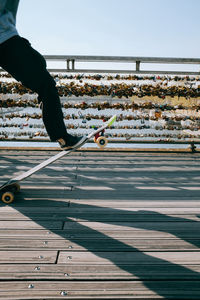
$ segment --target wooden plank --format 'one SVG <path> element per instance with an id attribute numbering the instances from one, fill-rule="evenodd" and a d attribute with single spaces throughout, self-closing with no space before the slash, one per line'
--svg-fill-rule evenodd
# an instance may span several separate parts
<path id="1" fill-rule="evenodd" d="M 155 264 L 155 265 L 166 262 L 167 265 L 174 264 L 199 264 L 200 258 L 200 252 L 196 251 L 186 252 L 154 252 L 148 251 L 150 252 L 104 252 L 106 251 L 92 253 L 90 252 L 84 252 L 80 251 L 80 252 L 71 251 L 70 253 L 61 251 L 59 254 L 58 263 L 70 265 L 77 264 L 93 263 L 98 264 L 121 264 L 127 263 L 131 264 L 136 262 L 139 264 L 143 263 L 148 264 Z"/>
<path id="2" fill-rule="evenodd" d="M 189 166 L 189 162 L 190 163 L 197 166 L 199 161 L 198 152 L 195 156 L 196 160 L 193 160 L 192 157 L 187 156 L 175 157 L 169 157 L 165 156 L 161 158 L 158 156 L 154 156 L 150 155 L 149 157 L 132 155 L 128 155 L 129 153 L 125 156 L 121 155 L 121 152 L 117 154 L 113 153 L 111 158 L 111 154 L 106 156 L 106 152 L 103 156 L 101 151 L 92 155 L 94 156 L 83 153 L 80 157 L 80 155 L 72 155 L 68 158 L 66 157 L 62 158 L 57 162 L 54 163 L 55 166 L 59 166 L 61 162 L 66 169 L 69 165 L 74 168 L 75 165 L 93 165 L 95 162 L 97 166 L 105 165 L 112 165 L 112 167 L 118 166 L 122 166 L 127 165 L 127 167 L 136 165 L 142 165 L 140 166 L 147 165 L 157 165 L 161 167 L 163 165 L 169 165 L 173 166 L 175 162 L 178 165 L 183 166 L 184 164 Z M 25 155 L 3 155 L 1 150 L 1 166 L 8 165 L 13 165 L 14 162 L 16 166 L 24 164 L 24 168 L 33 166 L 55 155 L 55 152 L 49 153 L 50 154 L 44 152 L 44 155 L 40 155 L 36 156 L 36 155 L 31 156 Z M 47 168 L 51 169 L 54 167 L 49 167 Z"/>
<path id="3" fill-rule="evenodd" d="M 57 251 L 46 251 L 42 250 L 38 251 L 12 251 L 9 250 L 5 251 L 0 251 L 0 264 L 11 263 L 55 263 L 56 261 L 57 255 Z"/>
<path id="4" fill-rule="evenodd" d="M 112 210 L 106 209 L 73 209 L 66 213 L 45 213 L 47 214 L 41 213 L 32 213 L 22 214 L 18 213 L 14 214 L 10 213 L 4 214 L 0 214 L 0 222 L 3 221 L 23 221 L 27 220 L 28 222 L 31 218 L 35 222 L 55 220 L 60 221 L 73 220 L 80 221 L 83 219 L 93 221 L 91 220 L 98 221 L 106 221 L 113 222 L 115 221 L 122 222 L 126 219 L 126 222 L 134 220 L 136 222 L 149 222 L 153 221 L 160 222 L 164 221 L 165 222 L 168 218 L 170 223 L 170 217 L 171 221 L 182 222 L 194 221 L 199 222 L 200 220 L 198 214 L 200 214 L 197 208 L 196 215 L 193 208 L 192 214 L 182 214 L 177 209 L 177 214 L 171 214 L 166 212 L 162 210 L 158 210 L 158 209 L 154 211 L 148 210 L 145 212 L 140 213 L 140 211 L 136 211 L 136 209 L 132 211 L 121 210 L 113 209 Z M 184 208 L 184 213 L 186 210 Z"/>
<path id="5" fill-rule="evenodd" d="M 107 161 L 113 160 L 115 156 L 115 161 L 121 159 L 129 161 L 131 159 L 136 162 L 140 160 L 151 161 L 158 161 L 162 162 L 162 160 L 172 161 L 175 160 L 178 162 L 183 160 L 186 161 L 190 161 L 194 162 L 194 163 L 200 159 L 200 154 L 198 153 L 187 155 L 189 154 L 181 153 L 177 154 L 177 153 L 148 153 L 137 153 L 137 154 L 129 152 L 127 153 L 122 152 L 118 153 L 113 150 L 112 153 L 102 152 L 96 153 L 95 149 L 93 152 L 87 152 L 77 151 L 68 157 L 61 158 L 63 162 L 64 161 L 85 160 L 90 159 Z M 40 151 L 33 151 L 28 148 L 24 150 L 20 147 L 18 151 L 10 149 L 0 150 L 1 155 L 1 159 L 9 159 L 15 159 L 15 163 L 19 163 L 19 160 L 27 160 L 31 162 L 33 158 L 34 159 L 45 159 L 48 157 L 55 155 L 55 151 L 43 149 Z M 195 154 L 195 160 L 193 159 Z"/>
<path id="6" fill-rule="evenodd" d="M 52 199 L 48 206 L 41 205 L 43 200 L 47 198 L 39 197 L 40 206 L 32 206 L 28 205 L 31 200 L 33 204 L 35 200 L 39 205 L 38 198 L 30 198 L 26 197 L 24 203 L 15 203 L 11 206 L 1 206 L 0 211 L 0 216 L 2 219 L 4 215 L 9 216 L 24 216 L 27 214 L 37 214 L 44 213 L 57 215 L 71 212 L 92 211 L 90 210 L 99 211 L 112 211 L 118 210 L 122 213 L 128 211 L 133 212 L 137 211 L 141 214 L 145 214 L 155 212 L 177 214 L 189 214 L 187 213 L 195 214 L 199 213 L 200 205 L 200 200 L 189 200 L 191 199 L 184 200 L 178 199 L 180 200 L 167 199 L 169 200 L 161 200 L 161 199 L 149 201 L 150 200 L 141 199 L 123 200 L 123 201 L 112 199 L 83 199 L 63 198 L 64 202 L 63 206 L 61 205 L 57 206 L 55 212 L 55 203 L 58 198 Z"/>
<path id="7" fill-rule="evenodd" d="M 138 280 L 138 279 L 145 280 L 177 280 L 177 278 L 180 280 L 199 280 L 200 266 L 199 264 L 196 265 L 192 264 L 182 265 L 181 273 L 178 266 L 172 264 L 170 267 L 166 268 L 165 264 L 155 265 L 150 265 L 142 263 L 138 266 L 137 262 L 132 264 L 106 265 L 90 264 L 78 265 L 50 264 L 41 263 L 29 264 L 0 264 L 0 280 L 9 280 L 18 279 L 29 280 L 39 279 L 70 280 L 74 279 L 95 280 L 101 279 L 110 280 L 117 280 L 121 279 Z"/>
<path id="8" fill-rule="evenodd" d="M 56 167 L 62 163 L 65 167 L 85 164 L 90 166 L 96 162 L 98 166 L 99 165 L 111 165 L 115 168 L 115 165 L 120 165 L 124 166 L 127 163 L 127 167 L 131 165 L 143 165 L 144 163 L 148 165 L 155 165 L 162 166 L 162 161 L 164 166 L 165 165 L 169 164 L 173 166 L 174 164 L 181 165 L 185 164 L 189 166 L 190 161 L 193 165 L 197 165 L 200 159 L 199 157 L 199 153 L 195 153 L 195 160 L 192 159 L 192 156 L 188 156 L 191 154 L 185 154 L 185 156 L 178 154 L 181 156 L 173 156 L 173 153 L 170 153 L 171 157 L 169 157 L 163 153 L 161 157 L 157 154 L 151 155 L 151 152 L 148 157 L 144 155 L 139 156 L 139 154 L 126 153 L 126 157 L 119 152 L 115 153 L 114 152 L 110 153 L 102 152 L 94 153 L 94 155 L 86 153 L 80 153 L 76 155 L 71 155 L 69 158 L 65 157 L 56 162 L 55 163 Z M 47 151 L 42 155 L 32 155 L 33 151 L 31 153 L 31 157 L 26 153 L 22 155 L 3 154 L 0 149 L 2 166 L 7 164 L 12 165 L 15 163 L 15 165 L 20 165 L 24 164 L 24 167 L 31 166 L 47 159 L 56 154 L 54 152 L 48 153 Z"/>
<path id="9" fill-rule="evenodd" d="M 143 167 L 140 167 L 135 164 L 136 165 L 128 166 L 130 167 L 115 166 L 112 170 L 108 167 L 101 167 L 95 166 L 95 169 L 93 168 L 89 165 L 83 166 L 79 166 L 79 171 L 81 175 L 85 172 L 92 174 L 92 172 L 97 172 L 101 173 L 105 172 L 105 175 L 110 173 L 111 178 L 112 177 L 111 173 L 115 177 L 115 173 L 120 174 L 126 173 L 126 177 L 127 175 L 127 171 L 130 175 L 130 173 L 147 172 L 146 175 L 148 174 L 153 175 L 149 173 L 152 172 L 170 172 L 175 178 L 175 174 L 171 172 L 182 172 L 182 176 L 185 172 L 187 175 L 188 171 L 197 171 L 199 172 L 200 168 L 199 166 L 190 166 L 189 170 L 188 169 L 184 169 L 184 166 L 175 165 L 173 166 L 159 166 L 155 165 L 149 166 L 144 165 Z"/>
<path id="10" fill-rule="evenodd" d="M 145 161 L 145 166 L 152 165 L 156 165 L 160 167 L 169 165 L 173 167 L 175 163 L 174 160 L 169 160 L 163 159 L 162 161 L 158 160 L 149 160 L 145 159 L 137 160 L 131 159 L 127 160 L 123 158 L 118 158 L 116 161 L 116 158 L 111 158 L 108 160 L 96 158 L 95 157 L 92 159 L 87 158 L 83 160 L 78 160 L 74 163 L 79 166 L 84 165 L 90 166 L 95 164 L 95 168 L 97 165 L 98 167 L 103 165 L 104 167 L 106 164 L 106 167 L 111 165 L 113 169 L 117 166 L 122 166 L 122 167 L 126 164 L 127 168 L 135 166 L 135 165 L 144 167 L 143 166 Z M 183 166 L 188 165 L 189 167 L 189 163 L 191 163 L 191 160 L 177 160 L 175 165 Z M 192 162 L 192 165 L 198 167 L 198 164 L 199 160 Z"/>
<path id="11" fill-rule="evenodd" d="M 121 185 L 122 186 L 118 186 L 115 190 L 110 191 L 110 190 L 103 191 L 87 190 L 76 189 L 76 188 L 72 190 L 72 196 L 69 192 L 69 197 L 74 196 L 74 198 L 78 198 L 79 197 L 83 199 L 89 199 L 98 197 L 98 199 L 102 199 L 102 200 L 110 198 L 111 199 L 120 200 L 124 199 L 129 200 L 133 199 L 134 197 L 138 199 L 141 198 L 141 200 L 146 199 L 150 200 L 149 201 L 157 199 L 159 200 L 162 198 L 163 200 L 167 200 L 170 198 L 178 199 L 183 198 L 183 200 L 188 199 L 189 196 L 195 200 L 198 200 L 199 196 L 199 190 L 194 191 L 178 189 L 173 191 L 165 190 L 167 189 L 157 190 L 158 189 L 150 190 L 142 190 L 135 188 L 129 190 L 125 187 Z M 42 193 L 41 197 L 44 198 L 46 194 Z M 39 194 L 37 194 L 32 196 L 37 196 L 39 199 Z M 45 197 L 47 197 L 51 198 L 51 195 L 50 194 Z M 55 198 L 55 194 L 53 194 L 52 197 L 53 198 Z M 27 193 L 27 196 L 30 197 L 31 195 Z M 67 192 L 66 191 L 65 198 L 67 194 Z M 59 194 L 58 197 L 59 199 Z"/>
<path id="12" fill-rule="evenodd" d="M 58 239 L 50 240 L 21 239 L 6 238 L 8 239 L 0 239 L 0 250 L 6 250 L 4 249 L 13 250 L 13 249 L 18 250 L 22 249 L 26 251 L 29 250 L 36 250 L 41 249 L 56 250 L 91 251 L 110 251 L 130 251 L 134 252 L 141 251 L 186 251 L 193 250 L 200 251 L 200 239 L 191 239 L 189 238 L 185 241 L 174 237 L 173 239 L 163 239 L 159 238 L 155 239 L 151 238 L 142 239 L 136 238 L 118 238 L 117 240 L 110 237 L 106 237 L 102 238 L 98 238 L 91 238 L 87 240 L 79 238 L 75 240 L 74 238 L 68 240 L 63 238 L 64 239 L 56 240 Z"/>
<path id="13" fill-rule="evenodd" d="M 64 214 L 46 213 L 39 211 L 41 212 L 35 213 L 31 213 L 31 212 L 26 215 L 25 214 L 16 212 L 17 213 L 0 213 L 0 221 L 9 221 L 11 222 L 15 220 L 16 221 L 29 221 L 30 223 L 30 219 L 34 220 L 34 222 L 41 221 L 46 221 L 55 220 L 57 221 L 66 220 L 67 214 L 68 213 Z M 54 210 L 55 212 L 55 207 Z"/>
<path id="14" fill-rule="evenodd" d="M 42 201 L 47 199 L 42 197 L 38 198 L 30 197 L 32 198 L 25 197 L 23 203 L 21 202 L 12 204 L 12 206 L 0 206 L 0 216 L 7 215 L 13 216 L 31 214 L 43 213 L 56 214 L 68 213 L 70 211 L 76 212 L 76 208 L 80 211 L 90 210 L 92 209 L 96 210 L 100 209 L 109 211 L 109 209 L 118 209 L 122 210 L 122 212 L 126 210 L 131 211 L 138 211 L 142 214 L 153 211 L 166 213 L 170 213 L 174 212 L 176 215 L 180 211 L 181 214 L 191 212 L 189 213 L 198 212 L 199 214 L 200 204 L 200 200 L 186 199 L 182 200 L 180 197 L 177 199 L 172 198 L 168 199 L 164 199 L 152 200 L 134 198 L 129 200 L 125 199 L 123 201 L 119 200 L 106 198 L 107 199 L 92 199 L 94 198 L 86 199 L 79 199 L 66 197 L 65 198 L 66 194 L 63 199 L 64 201 L 64 205 L 58 204 L 55 211 L 55 205 L 57 198 L 51 198 L 51 202 L 49 201 L 49 206 L 41 205 L 43 202 Z M 34 204 L 35 202 L 40 205 L 28 205 L 30 200 Z"/>
<path id="15" fill-rule="evenodd" d="M 0 283 L 0 297 L 6 299 L 52 299 L 63 299 L 64 297 L 68 299 L 117 299 L 140 299 L 161 299 L 165 298 L 182 299 L 199 299 L 200 291 L 199 282 L 184 282 L 179 280 L 175 282 L 173 281 L 158 282 L 154 281 L 119 281 L 115 282 L 99 281 L 94 282 L 90 281 L 84 282 L 85 281 L 69 282 L 55 281 L 50 283 L 45 281 L 28 281 L 20 282 L 14 281 L 10 283 L 4 281 Z"/>
<path id="16" fill-rule="evenodd" d="M 81 228 L 80 230 L 74 230 L 66 231 L 66 234 L 63 232 L 62 236 L 65 236 L 73 239 L 74 238 L 78 239 L 79 238 L 89 239 L 92 238 L 98 238 L 109 237 L 117 239 L 122 238 L 138 238 L 138 239 L 142 238 L 163 239 L 173 239 L 177 237 L 188 240 L 189 239 L 199 239 L 200 232 L 198 229 L 197 231 L 192 229 L 188 230 L 184 228 L 180 230 L 181 229 L 175 229 L 168 232 L 159 231 L 159 229 L 155 230 L 146 230 L 138 228 L 139 229 L 132 230 L 128 230 L 124 229 L 120 230 L 116 229 L 117 230 L 100 230 L 96 231 L 96 230 L 85 229 L 85 230 Z"/>
<path id="17" fill-rule="evenodd" d="M 185 227 L 181 229 L 180 228 L 176 229 L 177 228 L 170 229 L 168 233 L 167 230 L 168 229 L 159 231 L 159 229 L 155 230 L 151 230 L 139 228 L 132 229 L 126 230 L 126 228 L 118 230 L 119 229 L 108 230 L 110 229 L 102 229 L 98 231 L 97 230 L 83 229 L 78 230 L 80 228 L 68 230 L 56 230 L 58 229 L 52 231 L 47 229 L 34 230 L 24 229 L 13 229 L 9 230 L 6 229 L 0 230 L 0 238 L 7 239 L 29 239 L 46 240 L 65 240 L 69 239 L 69 240 L 82 238 L 87 239 L 97 238 L 101 239 L 109 237 L 121 239 L 120 238 L 128 239 L 135 238 L 142 239 L 146 238 L 159 239 L 175 239 L 178 237 L 182 239 L 199 239 L 200 234 L 200 230 L 193 229 L 192 227 L 188 228 Z"/>
<path id="18" fill-rule="evenodd" d="M 153 222 L 151 221 L 158 222 L 167 222 L 165 221 L 174 222 L 187 222 L 194 221 L 199 222 L 200 220 L 198 215 L 169 215 L 171 214 L 165 215 L 163 214 L 158 212 L 156 216 L 156 212 L 151 214 L 149 213 L 145 214 L 135 213 L 118 213 L 118 214 L 113 211 L 113 214 L 112 212 L 100 213 L 98 211 L 94 212 L 91 211 L 91 213 L 69 213 L 64 216 L 64 214 L 62 219 L 58 214 L 58 220 L 60 219 L 64 220 L 68 219 L 77 221 L 81 221 L 83 219 L 91 221 L 108 222 L 113 222 L 117 221 L 118 222 L 126 220 L 126 222 L 134 220 L 136 222 Z"/>
<path id="19" fill-rule="evenodd" d="M 165 218 L 167 219 L 163 222 L 117 222 L 117 221 L 112 224 L 112 222 L 105 222 L 107 223 L 99 222 L 83 222 L 85 221 L 77 222 L 65 222 L 64 229 L 69 230 L 74 229 L 82 231 L 93 230 L 99 230 L 97 231 L 106 230 L 134 230 L 132 229 L 138 230 L 142 229 L 153 230 L 171 232 L 171 230 L 177 230 L 175 231 L 182 230 L 199 230 L 200 228 L 200 222 L 174 222 L 174 220 L 170 221 L 170 218 Z"/>
<path id="20" fill-rule="evenodd" d="M 30 238 L 35 239 L 57 239 L 62 235 L 63 237 L 64 238 L 68 236 L 69 237 L 70 236 L 68 231 L 56 230 L 58 229 L 53 230 L 53 232 L 51 232 L 51 230 L 40 228 L 42 229 L 16 229 L 12 228 L 14 229 L 1 229 L 0 232 L 0 238 L 22 238 L 26 239 Z"/>
<path id="21" fill-rule="evenodd" d="M 190 199 L 185 200 L 179 199 L 175 200 L 171 199 L 165 200 L 161 200 L 161 199 L 149 201 L 145 199 L 139 199 L 123 200 L 123 201 L 112 199 L 114 200 L 106 199 L 85 199 L 87 200 L 81 199 L 69 199 L 69 204 L 70 208 L 79 208 L 90 207 L 92 204 L 92 207 L 112 208 L 123 209 L 127 209 L 132 211 L 136 210 L 136 211 L 140 209 L 141 214 L 142 212 L 140 208 L 144 209 L 145 206 L 145 210 L 150 211 L 160 211 L 167 213 L 171 210 L 177 214 L 178 214 L 179 209 L 183 214 L 184 208 L 186 213 L 196 211 L 200 208 L 200 200 L 196 200 Z M 26 209 L 22 207 L 20 210 L 21 212 Z M 66 212 L 66 208 L 63 208 L 64 212 Z"/>
<path id="22" fill-rule="evenodd" d="M 48 228 L 49 230 L 54 229 L 61 229 L 62 227 L 62 223 L 61 221 L 57 221 L 51 220 L 53 221 L 40 221 L 40 223 L 37 223 L 33 221 L 12 221 L 14 222 L 8 221 L 0 221 L 0 230 L 5 229 L 37 229 Z"/>

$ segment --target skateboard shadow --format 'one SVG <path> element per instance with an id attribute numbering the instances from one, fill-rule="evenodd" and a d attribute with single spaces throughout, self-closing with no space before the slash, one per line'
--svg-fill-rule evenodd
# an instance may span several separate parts
<path id="1" fill-rule="evenodd" d="M 49 199 L 45 200 L 26 200 L 19 196 L 18 202 L 11 204 L 15 209 L 39 225 L 52 232 L 58 235 L 58 230 L 46 226 L 44 221 L 40 220 L 37 216 L 27 209 L 30 207 L 55 207 L 55 214 L 57 209 L 65 209 L 62 213 L 61 210 L 58 215 L 62 214 L 63 226 L 64 230 L 59 230 L 60 237 L 66 239 L 66 229 L 68 233 L 67 239 L 79 245 L 99 257 L 108 260 L 121 269 L 132 274 L 142 281 L 145 286 L 161 297 L 173 299 L 174 294 L 176 299 L 200 299 L 200 290 L 199 285 L 200 277 L 200 273 L 180 264 L 171 262 L 168 260 L 153 256 L 146 251 L 144 252 L 137 248 L 126 244 L 121 240 L 108 236 L 104 233 L 96 230 L 87 226 L 87 222 L 81 223 L 72 219 L 77 218 L 80 213 L 86 210 L 97 210 L 96 219 L 99 222 L 115 225 L 119 225 L 119 222 L 112 219 L 111 221 L 101 220 L 98 216 L 98 210 L 100 207 L 94 205 L 78 204 L 73 203 L 72 210 L 69 202 L 57 201 Z M 120 222 L 120 226 L 128 226 L 131 228 L 143 229 L 151 231 L 153 230 L 167 233 L 186 242 L 190 245 L 195 246 L 197 252 L 199 251 L 200 239 L 192 239 L 186 236 L 180 226 L 175 226 L 180 222 L 184 222 L 184 229 L 191 232 L 191 223 L 194 230 L 200 232 L 200 222 L 196 221 L 189 221 L 189 219 L 170 216 L 156 212 L 145 210 L 141 210 L 133 212 L 126 211 L 129 220 L 127 225 L 126 220 Z M 120 251 L 123 257 L 127 253 L 140 253 L 140 266 L 128 264 L 120 263 L 119 256 L 111 255 L 115 251 Z M 103 250 L 96 250 L 88 247 L 88 239 L 79 236 L 86 231 L 88 235 L 98 237 L 99 241 L 106 240 L 107 247 Z M 105 213 L 111 216 L 121 214 L 125 214 L 123 210 L 111 208 L 105 208 Z M 167 274 L 167 280 L 161 277 L 157 277 L 155 269 L 158 266 L 162 267 L 163 272 Z M 162 222 L 167 222 L 174 225 L 164 229 L 158 227 L 158 220 Z M 74 234 L 70 237 L 70 231 L 72 226 L 68 229 L 69 222 L 74 225 L 75 230 L 78 235 Z M 95 217 L 92 212 L 87 214 L 87 221 L 94 222 Z M 143 267 L 148 264 L 148 273 L 147 275 L 148 279 L 144 279 L 144 272 Z M 153 222 L 149 226 L 149 215 L 151 213 Z M 56 221 L 55 216 L 48 221 Z M 79 213 L 73 212 L 76 208 Z M 140 219 L 142 222 L 136 222 Z M 66 212 L 66 208 L 70 210 Z M 82 218 L 86 219 L 86 215 Z M 132 281 L 134 285 L 135 280 Z"/>

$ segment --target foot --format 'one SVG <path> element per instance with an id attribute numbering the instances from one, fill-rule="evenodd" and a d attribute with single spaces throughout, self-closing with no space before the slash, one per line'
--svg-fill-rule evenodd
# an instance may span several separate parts
<path id="1" fill-rule="evenodd" d="M 62 150 L 67 150 L 79 147 L 83 144 L 86 139 L 86 136 L 83 136 L 79 137 L 68 134 L 67 135 L 67 136 L 63 138 L 58 139 L 57 142 L 59 143 Z"/>

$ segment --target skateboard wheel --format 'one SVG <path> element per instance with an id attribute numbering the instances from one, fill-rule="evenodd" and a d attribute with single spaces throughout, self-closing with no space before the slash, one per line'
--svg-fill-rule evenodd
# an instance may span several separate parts
<path id="1" fill-rule="evenodd" d="M 5 192 L 2 196 L 1 200 L 5 203 L 8 204 L 12 203 L 14 200 L 14 194 L 11 192 Z"/>
<path id="2" fill-rule="evenodd" d="M 101 148 L 103 148 L 107 145 L 108 141 L 107 140 L 104 136 L 100 136 L 96 141 L 97 145 Z"/>

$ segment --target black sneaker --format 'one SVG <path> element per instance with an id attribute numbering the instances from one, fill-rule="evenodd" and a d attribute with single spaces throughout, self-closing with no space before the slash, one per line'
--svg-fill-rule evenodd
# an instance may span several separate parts
<path id="1" fill-rule="evenodd" d="M 68 134 L 67 135 L 67 136 L 63 138 L 58 139 L 57 142 L 59 143 L 62 150 L 67 150 L 72 149 L 76 147 L 78 147 L 82 145 L 86 139 L 86 136 L 83 136 L 79 137 Z"/>

